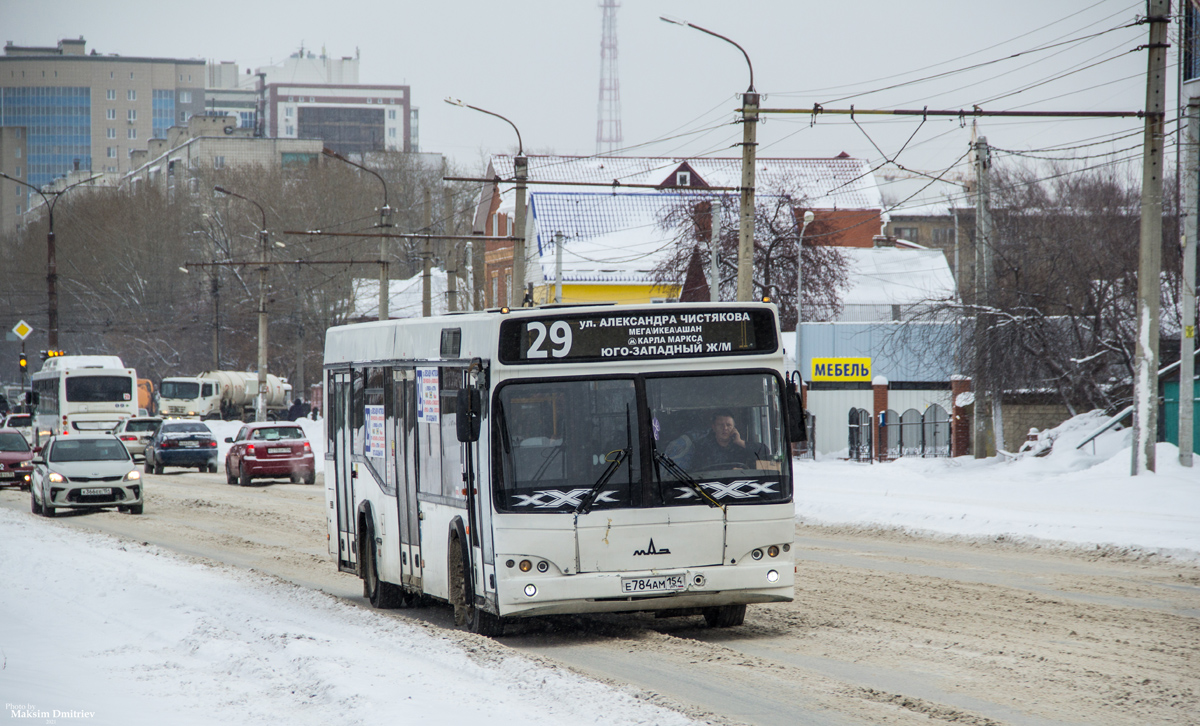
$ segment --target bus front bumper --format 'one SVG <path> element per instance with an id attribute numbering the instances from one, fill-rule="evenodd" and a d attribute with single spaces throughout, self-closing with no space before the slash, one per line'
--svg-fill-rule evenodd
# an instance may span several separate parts
<path id="1" fill-rule="evenodd" d="M 539 615 L 696 609 L 726 605 L 793 601 L 796 563 L 790 558 L 769 562 L 732 566 L 693 567 L 659 571 L 564 574 L 524 572 L 514 569 L 498 568 L 499 586 L 499 614 L 503 616 L 535 616 Z M 655 594 L 628 594 L 623 591 L 623 580 L 634 578 L 656 578 L 670 575 L 683 575 L 685 589 Z"/>

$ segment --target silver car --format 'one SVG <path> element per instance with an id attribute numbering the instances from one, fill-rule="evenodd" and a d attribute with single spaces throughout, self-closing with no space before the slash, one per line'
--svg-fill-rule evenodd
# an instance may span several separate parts
<path id="1" fill-rule="evenodd" d="M 162 419 L 155 417 L 135 417 L 124 420 L 113 429 L 113 434 L 118 437 L 135 460 L 143 458 L 147 444 L 162 424 Z"/>
<path id="2" fill-rule="evenodd" d="M 59 508 L 89 509 L 116 506 L 118 510 L 138 514 L 143 512 L 144 493 L 140 473 L 135 467 L 132 458 L 120 440 L 110 434 L 75 434 L 51 437 L 36 455 L 30 484 L 32 513 L 53 517 Z"/>

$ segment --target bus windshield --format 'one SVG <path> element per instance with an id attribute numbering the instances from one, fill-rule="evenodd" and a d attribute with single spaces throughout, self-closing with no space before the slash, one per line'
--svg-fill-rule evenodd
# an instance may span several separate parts
<path id="1" fill-rule="evenodd" d="M 164 381 L 161 386 L 160 393 L 161 398 L 178 400 L 181 399 L 191 400 L 196 399 L 199 395 L 200 384 L 197 382 Z"/>
<path id="2" fill-rule="evenodd" d="M 780 388 L 776 377 L 762 372 L 732 375 L 688 375 L 646 379 L 646 392 L 653 435 L 653 477 L 655 493 L 668 505 L 702 500 L 688 479 L 699 483 L 705 491 L 723 504 L 777 502 L 790 500 L 787 459 L 790 455 L 783 428 Z"/>
<path id="3" fill-rule="evenodd" d="M 131 401 L 134 385 L 131 377 L 125 376 L 71 375 L 66 378 L 66 400 L 70 402 L 83 403 Z"/>
<path id="4" fill-rule="evenodd" d="M 498 505 L 508 511 L 568 511 L 577 507 L 618 456 L 622 462 L 591 503 L 596 508 L 634 505 L 635 491 L 631 483 L 641 481 L 636 387 L 633 379 L 609 379 L 601 380 L 522 383 L 506 385 L 499 393 L 499 418 L 501 463 L 505 485 L 497 491 Z"/>
<path id="5" fill-rule="evenodd" d="M 593 509 L 712 504 L 753 504 L 791 501 L 787 444 L 784 434 L 779 381 L 772 373 L 754 373 L 525 382 L 509 383 L 500 389 L 495 413 L 497 471 L 496 505 L 503 512 L 571 512 L 583 505 Z"/>

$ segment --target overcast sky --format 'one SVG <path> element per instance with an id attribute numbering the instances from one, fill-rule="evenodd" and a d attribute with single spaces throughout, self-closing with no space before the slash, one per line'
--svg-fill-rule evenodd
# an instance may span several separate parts
<path id="1" fill-rule="evenodd" d="M 673 15 L 732 38 L 747 50 L 766 107 L 948 108 L 1071 110 L 1140 110 L 1145 104 L 1146 51 L 1129 52 L 1147 41 L 1147 25 L 1111 31 L 1145 14 L 1145 2 L 1078 0 L 931 0 L 832 2 L 809 0 L 625 0 L 618 13 L 619 71 L 624 142 L 632 154 L 737 156 L 741 130 L 733 124 L 738 94 L 748 86 L 747 65 L 735 47 L 694 30 L 660 22 L 659 15 Z M 596 0 L 324 1 L 253 2 L 218 5 L 170 0 L 109 2 L 89 0 L 0 0 L 0 23 L 5 39 L 20 45 L 53 45 L 59 38 L 85 36 L 90 52 L 235 61 L 245 68 L 277 62 L 302 46 L 337 57 L 361 53 L 360 82 L 408 84 L 421 115 L 420 146 L 474 167 L 484 154 L 514 149 L 512 129 L 499 120 L 442 102 L 448 95 L 507 116 L 520 127 L 528 153 L 594 154 L 600 65 L 601 11 Z M 894 155 L 913 137 L 897 161 L 920 171 L 946 169 L 967 150 L 971 132 L 956 119 L 859 117 L 862 131 L 847 117 L 823 116 L 813 127 L 807 116 L 773 117 L 759 127 L 760 155 L 818 157 L 847 153 L 877 162 Z M 1055 154 L 1094 154 L 1139 146 L 1139 119 L 1046 121 L 983 120 L 980 131 L 997 148 L 1020 150 L 1103 141 L 1100 145 Z M 869 95 L 846 96 L 954 70 L 1097 33 L 1094 38 Z M 1168 93 L 1174 98 L 1174 48 Z"/>

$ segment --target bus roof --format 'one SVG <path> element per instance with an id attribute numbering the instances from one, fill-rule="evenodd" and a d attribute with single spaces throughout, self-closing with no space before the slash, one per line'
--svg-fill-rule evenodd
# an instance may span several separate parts
<path id="1" fill-rule="evenodd" d="M 70 356 L 59 356 L 48 358 L 43 364 L 41 372 L 47 372 L 67 369 L 88 368 L 111 369 L 126 369 L 119 356 L 96 355 L 72 355 Z"/>
<path id="2" fill-rule="evenodd" d="M 615 344 L 624 351 L 611 360 L 631 360 L 645 354 L 644 360 L 676 356 L 681 339 L 662 339 L 677 334 L 721 335 L 721 319 L 742 314 L 757 321 L 753 327 L 758 330 L 757 345 L 728 353 L 734 355 L 749 353 L 772 354 L 778 351 L 778 324 L 775 305 L 766 303 L 662 303 L 634 305 L 553 305 L 504 311 L 496 310 L 430 317 L 371 322 L 332 327 L 327 330 L 324 362 L 326 366 L 357 362 L 400 360 L 421 361 L 482 359 L 510 363 L 536 363 L 534 351 L 511 352 L 514 330 L 533 330 L 537 323 L 548 335 L 545 345 L 562 336 L 546 329 L 546 325 L 559 320 L 570 321 L 577 347 L 565 358 L 561 346 L 549 349 L 546 362 L 598 362 Z M 710 349 L 689 348 L 694 356 L 707 356 Z M 639 347 L 633 348 L 632 336 L 639 336 Z M 602 329 L 605 333 L 603 340 L 592 333 Z"/>

